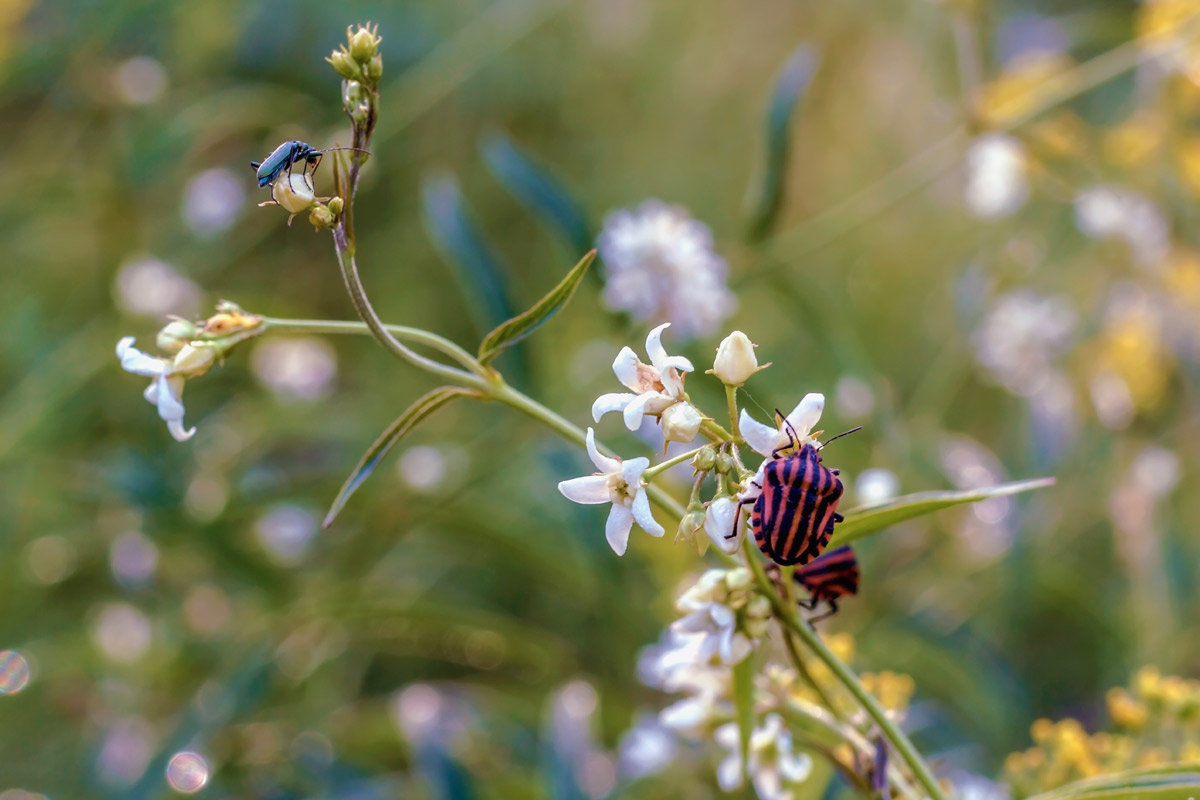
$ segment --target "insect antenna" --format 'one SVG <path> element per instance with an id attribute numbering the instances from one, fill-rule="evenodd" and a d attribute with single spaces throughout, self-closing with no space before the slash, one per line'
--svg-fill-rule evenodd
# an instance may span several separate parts
<path id="1" fill-rule="evenodd" d="M 743 387 L 740 393 L 747 397 L 764 416 L 769 416 L 769 412 L 754 398 L 752 394 Z M 776 413 L 778 413 L 777 409 Z"/>
<path id="2" fill-rule="evenodd" d="M 822 443 L 818 449 L 822 449 L 830 443 L 835 440 L 859 431 L 863 429 L 861 425 L 834 436 Z"/>
<path id="3" fill-rule="evenodd" d="M 332 151 L 354 151 L 364 153 L 371 155 L 370 151 L 362 148 L 348 147 L 330 147 L 318 151 L 322 153 Z"/>

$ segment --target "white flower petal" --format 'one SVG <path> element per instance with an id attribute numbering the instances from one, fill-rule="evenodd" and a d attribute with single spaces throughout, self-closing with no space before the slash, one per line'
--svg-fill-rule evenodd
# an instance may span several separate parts
<path id="1" fill-rule="evenodd" d="M 152 357 L 133 347 L 134 337 L 124 337 L 117 343 L 116 352 L 123 369 L 134 374 L 150 377 L 159 377 L 166 371 L 167 363 L 164 359 Z"/>
<path id="2" fill-rule="evenodd" d="M 598 504 L 612 501 L 608 485 L 608 479 L 606 475 L 594 475 L 581 477 L 563 481 L 558 484 L 559 491 L 571 501 L 582 504 Z"/>
<path id="3" fill-rule="evenodd" d="M 735 552 L 740 545 L 740 534 L 744 526 L 739 524 L 738 535 L 728 538 L 731 532 L 734 532 L 734 522 L 738 507 L 735 501 L 727 497 L 723 497 L 712 501 L 706 511 L 704 525 L 705 531 L 712 543 L 722 551 L 728 554 Z"/>
<path id="4" fill-rule="evenodd" d="M 737 724 L 733 722 L 729 722 L 719 727 L 713 732 L 713 740 L 719 745 L 728 749 L 740 750 L 740 739 Z"/>
<path id="5" fill-rule="evenodd" d="M 185 429 L 182 424 L 182 420 L 172 420 L 167 422 L 168 431 L 176 441 L 183 442 L 189 440 L 196 432 L 196 428 Z"/>
<path id="6" fill-rule="evenodd" d="M 740 756 L 736 748 L 719 764 L 717 771 L 717 778 L 720 788 L 726 792 L 730 792 L 742 785 L 742 766 Z"/>
<path id="7" fill-rule="evenodd" d="M 639 390 L 638 367 L 641 363 L 639 358 L 631 348 L 627 346 L 621 349 L 613 363 L 613 370 L 618 380 L 624 385 L 635 392 Z"/>
<path id="8" fill-rule="evenodd" d="M 626 551 L 630 532 L 634 518 L 629 508 L 619 503 L 614 503 L 607 518 L 605 531 L 607 541 L 618 556 L 622 556 Z"/>
<path id="9" fill-rule="evenodd" d="M 668 630 L 677 635 L 703 633 L 711 629 L 711 616 L 707 607 L 703 607 L 687 614 L 671 623 Z"/>
<path id="10" fill-rule="evenodd" d="M 662 710 L 659 715 L 660 722 L 666 727 L 680 732 L 693 730 L 706 723 L 713 714 L 713 706 L 707 697 L 697 696 L 679 701 Z"/>
<path id="11" fill-rule="evenodd" d="M 656 537 L 664 536 L 665 530 L 653 517 L 646 491 L 638 491 L 633 501 L 631 512 L 633 517 L 642 528 L 649 534 Z"/>
<path id="12" fill-rule="evenodd" d="M 624 421 L 628 430 L 635 431 L 640 428 L 647 404 L 661 397 L 658 392 L 650 391 L 637 396 L 627 404 L 623 410 Z"/>
<path id="13" fill-rule="evenodd" d="M 749 639 L 743 633 L 736 633 L 732 636 L 732 640 L 729 657 L 725 663 L 732 665 L 739 663 L 752 651 L 753 645 Z"/>
<path id="14" fill-rule="evenodd" d="M 743 408 L 739 421 L 739 430 L 741 435 L 753 450 L 763 456 L 771 457 L 775 449 L 786 443 L 786 439 L 776 427 L 762 424 L 752 417 Z"/>
<path id="15" fill-rule="evenodd" d="M 797 435 L 802 438 L 808 435 L 820 419 L 825 403 L 824 395 L 819 393 L 808 393 L 787 417 L 787 421 L 794 428 Z"/>
<path id="16" fill-rule="evenodd" d="M 592 413 L 594 421 L 598 423 L 605 414 L 615 411 L 622 411 L 632 400 L 636 398 L 636 395 L 628 393 L 608 393 L 597 398 L 592 407 Z"/>
<path id="17" fill-rule="evenodd" d="M 660 371 L 664 373 L 670 368 L 674 368 L 682 372 L 694 372 L 694 367 L 690 360 L 682 356 L 667 356 L 663 361 Z"/>
<path id="18" fill-rule="evenodd" d="M 643 472 L 649 467 L 649 459 L 645 457 L 639 457 L 625 460 L 619 464 L 619 469 L 623 481 L 629 485 L 634 491 L 640 491 L 641 480 Z"/>
<path id="19" fill-rule="evenodd" d="M 671 325 L 669 322 L 660 325 L 651 330 L 648 335 L 646 341 L 646 352 L 651 361 L 652 365 L 661 372 L 666 369 L 666 362 L 669 356 L 661 343 L 662 332 Z"/>
<path id="20" fill-rule="evenodd" d="M 779 761 L 779 769 L 785 779 L 791 782 L 802 782 L 810 776 L 813 764 L 811 757 L 804 752 L 786 757 L 781 757 Z"/>
<path id="21" fill-rule="evenodd" d="M 764 768 L 752 771 L 752 780 L 756 793 L 761 800 L 784 800 L 791 797 L 790 793 L 783 793 L 779 773 L 774 769 Z"/>
<path id="22" fill-rule="evenodd" d="M 622 463 L 620 459 L 610 457 L 600 453 L 595 442 L 594 430 L 589 427 L 586 433 L 586 445 L 588 454 L 593 463 L 601 473 L 613 473 L 622 471 Z"/>

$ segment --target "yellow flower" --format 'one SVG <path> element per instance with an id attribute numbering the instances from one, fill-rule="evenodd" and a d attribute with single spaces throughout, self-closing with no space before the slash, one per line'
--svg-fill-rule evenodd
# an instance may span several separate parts
<path id="1" fill-rule="evenodd" d="M 1165 135 L 1165 127 L 1161 118 L 1153 113 L 1138 113 L 1105 132 L 1102 145 L 1105 157 L 1112 163 L 1120 167 L 1131 168 L 1145 165 L 1162 146 Z"/>
<path id="2" fill-rule="evenodd" d="M 1144 727 L 1148 719 L 1149 713 L 1145 705 L 1137 700 L 1125 689 L 1115 688 L 1108 692 L 1106 699 L 1109 715 L 1117 726 L 1129 730 L 1137 731 Z"/>

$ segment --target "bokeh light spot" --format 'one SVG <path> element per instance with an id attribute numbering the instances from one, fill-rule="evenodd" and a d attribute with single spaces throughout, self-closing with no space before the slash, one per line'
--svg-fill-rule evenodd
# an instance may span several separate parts
<path id="1" fill-rule="evenodd" d="M 31 672 L 28 660 L 20 653 L 14 650 L 0 650 L 0 695 L 14 695 L 23 690 L 30 680 Z"/>
<path id="2" fill-rule="evenodd" d="M 168 763 L 166 770 L 166 778 L 172 789 L 181 793 L 190 794 L 200 791 L 207 783 L 210 776 L 210 771 L 208 763 L 200 754 L 190 751 L 182 751 L 172 756 Z"/>

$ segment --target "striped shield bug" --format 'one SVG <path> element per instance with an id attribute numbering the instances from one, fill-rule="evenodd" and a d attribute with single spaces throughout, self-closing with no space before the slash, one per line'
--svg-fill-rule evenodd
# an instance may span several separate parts
<path id="1" fill-rule="evenodd" d="M 815 610 L 819 603 L 824 602 L 828 604 L 828 612 L 813 618 L 812 622 L 835 614 L 838 609 L 837 602 L 841 597 L 857 594 L 860 576 L 858 563 L 850 546 L 842 546 L 825 553 L 814 560 L 796 569 L 793 574 L 793 578 L 809 595 L 808 601 L 800 601 L 800 605 L 809 610 Z"/>
<path id="2" fill-rule="evenodd" d="M 824 444 L 802 443 L 790 424 L 785 423 L 790 440 L 788 444 L 776 450 L 762 468 L 762 484 L 754 484 L 759 490 L 757 497 L 740 500 L 738 506 L 752 504 L 751 529 L 760 550 L 778 564 L 785 566 L 806 564 L 816 558 L 826 546 L 836 523 L 843 519 L 836 509 L 844 490 L 838 471 L 824 467 L 818 450 L 835 439 L 861 429 L 856 428 L 834 437 Z M 794 451 L 789 455 L 782 455 L 787 451 Z"/>

